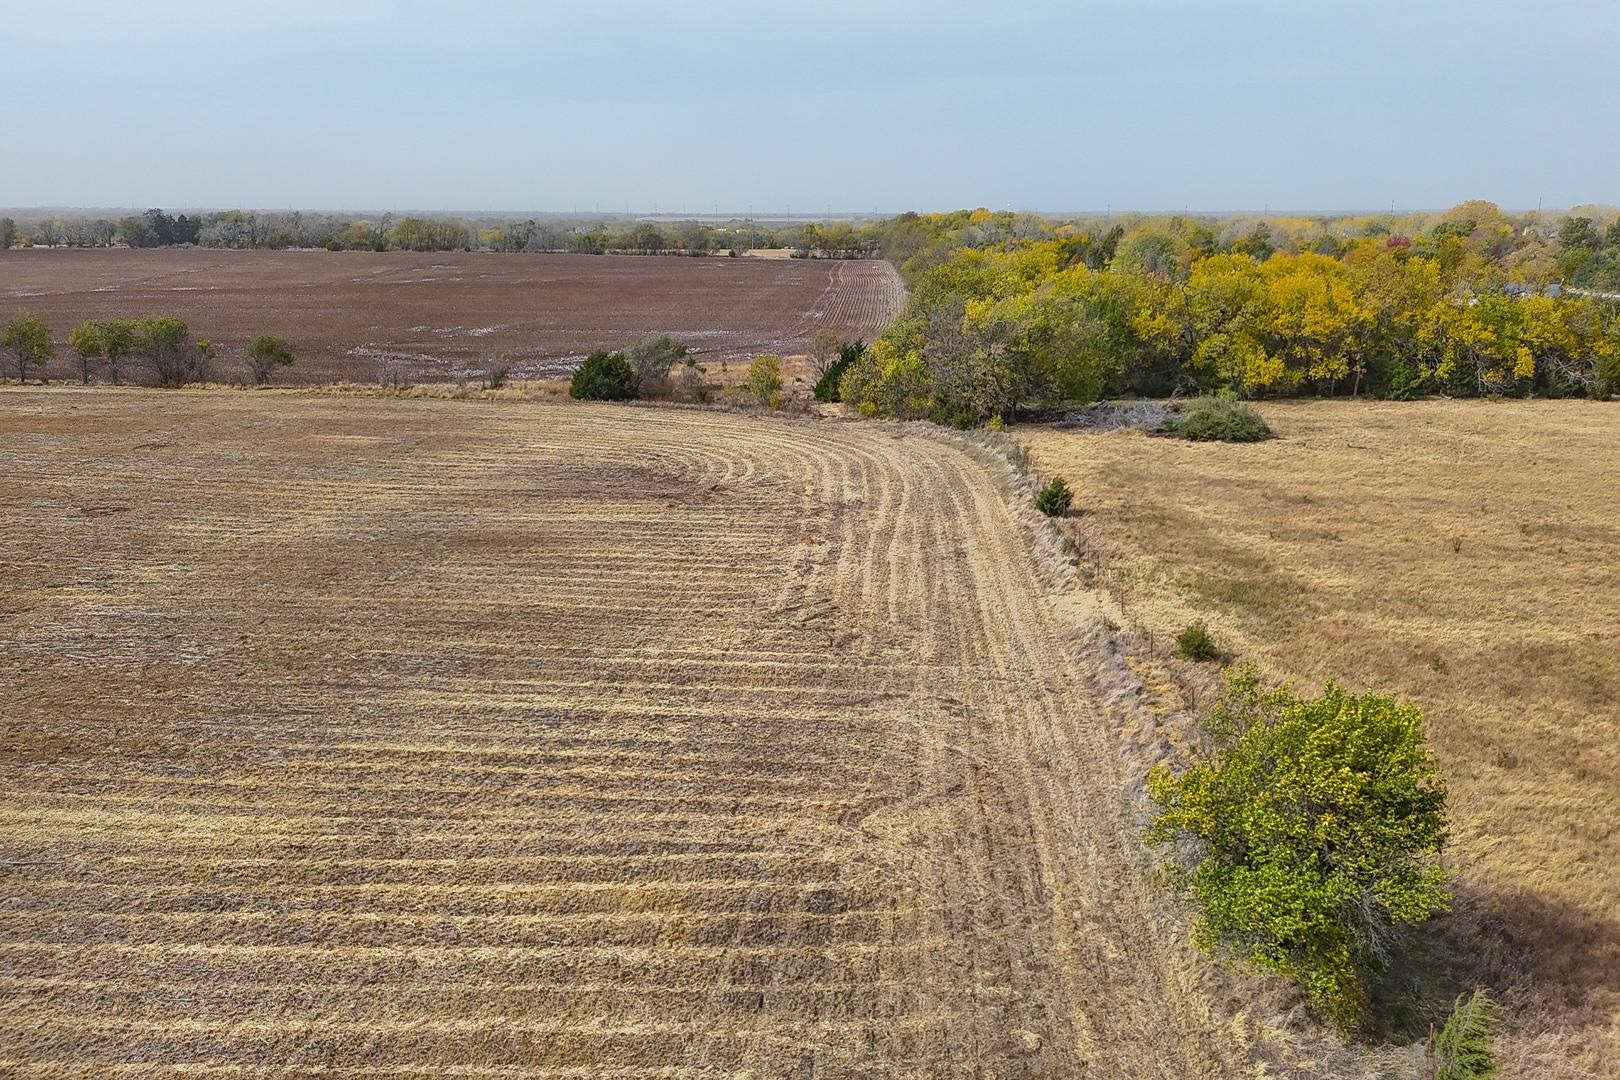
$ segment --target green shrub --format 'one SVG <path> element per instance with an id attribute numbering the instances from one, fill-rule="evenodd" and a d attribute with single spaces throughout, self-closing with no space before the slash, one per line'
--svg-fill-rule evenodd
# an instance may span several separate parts
<path id="1" fill-rule="evenodd" d="M 267 385 L 275 366 L 291 366 L 294 362 L 294 355 L 288 342 L 284 338 L 268 335 L 259 335 L 253 339 L 247 350 L 249 371 L 255 386 Z"/>
<path id="2" fill-rule="evenodd" d="M 1204 622 L 1198 619 L 1185 627 L 1176 637 L 1178 649 L 1184 657 L 1197 661 L 1212 661 L 1219 658 L 1220 653 Z"/>
<path id="3" fill-rule="evenodd" d="M 965 431 L 974 428 L 984 421 L 984 417 L 948 395 L 938 395 L 931 404 L 927 414 L 930 421 L 939 425 Z"/>
<path id="4" fill-rule="evenodd" d="M 1435 1072 L 1435 1080 L 1486 1080 L 1496 1074 L 1496 1063 L 1490 1051 L 1490 1039 L 1497 1017 L 1497 1006 L 1484 989 L 1476 989 L 1472 995 L 1459 995 L 1447 1021 L 1433 1041 L 1439 1068 Z"/>
<path id="5" fill-rule="evenodd" d="M 782 400 L 782 382 L 779 357 L 769 354 L 757 356 L 750 365 L 745 380 L 745 389 L 762 404 L 778 408 Z"/>
<path id="6" fill-rule="evenodd" d="M 1257 410 L 1253 406 L 1230 395 L 1212 395 L 1197 398 L 1190 402 L 1181 415 L 1170 422 L 1171 430 L 1179 437 L 1196 441 L 1257 442 L 1273 436 L 1271 430 Z"/>
<path id="7" fill-rule="evenodd" d="M 1297 980 L 1317 1007 L 1347 1030 L 1367 1020 L 1369 979 L 1385 969 L 1396 950 L 1395 929 L 1448 908 L 1446 878 L 1436 859 L 1445 840 L 1445 791 L 1423 737 L 1421 715 L 1415 707 L 1375 693 L 1351 694 L 1329 682 L 1320 698 L 1302 698 L 1286 687 L 1264 689 L 1252 664 L 1232 675 L 1209 720 L 1215 753 L 1177 776 L 1161 765 L 1150 772 L 1147 789 L 1158 810 L 1147 839 L 1162 846 L 1191 841 L 1197 864 L 1172 871 L 1200 906 L 1194 937 L 1206 948 L 1225 945 L 1254 964 Z"/>
<path id="8" fill-rule="evenodd" d="M 817 381 L 813 389 L 815 400 L 826 402 L 842 401 L 840 386 L 844 373 L 863 356 L 865 351 L 865 342 L 857 341 L 842 345 L 839 350 L 839 356 L 828 368 Z"/>
<path id="9" fill-rule="evenodd" d="M 1048 517 L 1062 517 L 1069 509 L 1072 502 L 1072 492 L 1062 477 L 1054 477 L 1036 494 L 1035 507 Z"/>
<path id="10" fill-rule="evenodd" d="M 634 399 L 637 391 L 637 381 L 634 371 L 621 355 L 598 350 L 590 354 L 571 378 L 569 393 L 574 399 L 615 401 Z"/>

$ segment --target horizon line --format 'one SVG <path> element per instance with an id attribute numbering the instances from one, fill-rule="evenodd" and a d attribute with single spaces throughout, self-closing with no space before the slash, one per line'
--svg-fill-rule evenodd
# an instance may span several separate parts
<path id="1" fill-rule="evenodd" d="M 155 208 L 168 213 L 212 213 L 235 212 L 262 214 L 310 213 L 328 215 L 413 215 L 485 217 L 519 217 L 532 214 L 557 217 L 686 221 L 724 221 L 777 220 L 800 221 L 875 219 L 896 217 L 906 213 L 944 214 L 993 208 L 986 206 L 956 206 L 948 209 L 856 210 L 829 210 L 794 213 L 790 205 L 778 209 L 718 210 L 707 212 L 670 211 L 661 208 L 609 210 L 515 208 L 511 209 L 437 209 L 418 207 L 325 208 L 312 206 L 270 207 L 238 205 L 174 205 L 150 206 L 41 205 L 0 207 L 0 214 L 93 213 L 139 214 Z M 1011 212 L 1045 218 L 1102 218 L 1136 215 L 1154 217 L 1185 216 L 1214 217 L 1321 217 L 1388 216 L 1443 212 L 1469 202 L 1491 202 L 1483 199 L 1467 199 L 1449 206 L 1372 208 L 1264 208 L 1174 209 L 1114 208 L 1066 210 L 1003 207 L 991 212 Z M 1512 207 L 1496 204 L 1505 214 L 1560 213 L 1587 206 L 1618 208 L 1613 204 L 1594 201 L 1563 207 Z"/>

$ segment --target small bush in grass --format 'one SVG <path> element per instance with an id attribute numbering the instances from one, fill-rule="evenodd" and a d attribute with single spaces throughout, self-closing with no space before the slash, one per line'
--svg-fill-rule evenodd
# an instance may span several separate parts
<path id="1" fill-rule="evenodd" d="M 1497 1006 L 1484 989 L 1476 989 L 1473 994 L 1459 996 L 1449 1017 L 1432 1043 L 1438 1066 L 1434 1074 L 1436 1080 L 1486 1080 L 1496 1074 L 1496 1064 L 1490 1050 L 1490 1039 L 1497 1017 Z"/>
<path id="2" fill-rule="evenodd" d="M 1060 517 L 1067 513 L 1072 503 L 1072 493 L 1063 477 L 1054 477 L 1036 494 L 1035 507 L 1048 517 Z"/>
<path id="3" fill-rule="evenodd" d="M 1197 620 L 1185 627 L 1176 637 L 1178 649 L 1184 657 L 1197 661 L 1212 661 L 1219 658 L 1219 651 L 1203 620 Z"/>
<path id="4" fill-rule="evenodd" d="M 1251 664 L 1232 674 L 1208 724 L 1215 748 L 1212 755 L 1178 775 L 1161 765 L 1148 774 L 1148 793 L 1158 809 L 1147 840 L 1190 854 L 1191 862 L 1173 867 L 1173 880 L 1192 894 L 1200 909 L 1194 936 L 1203 947 L 1225 946 L 1257 966 L 1297 980 L 1315 1006 L 1347 1030 L 1362 1025 L 1369 1015 L 1368 983 L 1400 955 L 1399 927 L 1419 922 L 1450 906 L 1446 877 L 1437 859 L 1445 840 L 1445 790 L 1424 738 L 1419 709 L 1375 693 L 1352 694 L 1329 682 L 1319 698 L 1303 698 L 1287 687 L 1264 687 Z"/>
<path id="5" fill-rule="evenodd" d="M 569 393 L 574 399 L 619 401 L 633 399 L 637 392 L 637 380 L 634 371 L 621 355 L 598 350 L 590 354 L 575 373 L 570 383 Z"/>
<path id="6" fill-rule="evenodd" d="M 1178 437 L 1196 441 L 1254 442 L 1270 438 L 1273 433 L 1263 418 L 1253 406 L 1229 394 L 1199 397 L 1190 402 L 1180 416 L 1171 421 L 1170 428 Z"/>

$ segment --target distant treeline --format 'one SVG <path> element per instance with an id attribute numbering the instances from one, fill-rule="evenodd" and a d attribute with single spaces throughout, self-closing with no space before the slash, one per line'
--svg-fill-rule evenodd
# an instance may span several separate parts
<path id="1" fill-rule="evenodd" d="M 1131 394 L 1159 395 L 1229 389 L 1248 396 L 1299 394 L 1604 396 L 1620 392 L 1620 305 L 1602 290 L 1615 285 L 1620 264 L 1620 213 L 1608 207 L 1570 214 L 1509 216 L 1490 203 L 1473 202 L 1433 215 L 1219 220 L 1181 216 L 1059 221 L 987 210 L 895 217 L 872 227 L 881 253 L 897 265 L 913 291 L 901 316 L 843 378 L 841 396 L 869 414 L 969 424 L 1025 409 Z"/>
<path id="2" fill-rule="evenodd" d="M 876 254 L 878 234 L 841 221 L 824 224 L 774 225 L 747 220 L 717 224 L 693 221 L 666 224 L 628 219 L 468 219 L 446 216 L 362 217 L 298 212 L 270 213 L 233 210 L 186 215 L 155 209 L 115 220 L 86 216 L 55 216 L 22 222 L 0 217 L 0 250 L 17 246 L 151 248 L 189 245 L 227 249 L 323 249 L 335 251 L 463 251 L 664 254 L 739 254 L 755 248 L 788 248 L 802 258 L 871 258 Z"/>
<path id="3" fill-rule="evenodd" d="M 912 292 L 903 314 L 843 377 L 840 396 L 869 414 L 976 423 L 997 415 L 1128 394 L 1157 395 L 1229 390 L 1251 397 L 1296 394 L 1609 396 L 1620 392 L 1620 216 L 1612 206 L 1516 215 L 1476 200 L 1439 213 L 1313 217 L 1115 216 L 1065 219 L 983 210 L 786 226 L 748 221 L 662 225 L 643 220 L 404 217 L 226 211 L 191 216 L 155 210 L 115 221 L 84 217 L 17 224 L 0 218 L 0 247 L 39 244 L 360 250 L 735 254 L 756 248 L 791 248 L 800 258 L 882 257 L 897 266 Z"/>

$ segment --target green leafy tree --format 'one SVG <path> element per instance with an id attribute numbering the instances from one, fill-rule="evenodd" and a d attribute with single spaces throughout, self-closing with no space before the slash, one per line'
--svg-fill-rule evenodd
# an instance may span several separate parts
<path id="1" fill-rule="evenodd" d="M 569 393 L 572 398 L 585 400 L 629 400 L 636 397 L 637 383 L 634 371 L 621 354 L 597 351 L 590 354 L 576 371 L 570 383 Z"/>
<path id="2" fill-rule="evenodd" d="M 1595 250 L 1602 246 L 1603 238 L 1591 218 L 1583 216 L 1572 216 L 1565 219 L 1561 224 L 1558 231 L 1559 246 L 1565 250 Z"/>
<path id="3" fill-rule="evenodd" d="M 212 343 L 204 340 L 191 341 L 189 326 L 177 316 L 157 316 L 140 320 L 135 324 L 134 353 L 144 360 L 155 384 L 165 387 L 179 387 L 190 383 L 206 381 L 209 363 L 216 354 Z"/>
<path id="4" fill-rule="evenodd" d="M 15 245 L 18 237 L 18 232 L 15 220 L 9 217 L 0 217 L 0 251 L 8 250 Z"/>
<path id="5" fill-rule="evenodd" d="M 99 321 L 95 324 L 100 341 L 109 379 L 117 386 L 124 361 L 134 352 L 138 344 L 139 326 L 136 320 L 113 318 Z"/>
<path id="6" fill-rule="evenodd" d="M 1264 688 L 1252 664 L 1232 674 L 1210 721 L 1215 754 L 1178 775 L 1161 766 L 1149 774 L 1148 791 L 1159 810 L 1147 838 L 1154 844 L 1186 844 L 1197 856 L 1175 876 L 1200 904 L 1195 936 L 1203 947 L 1227 946 L 1258 966 L 1298 980 L 1314 1004 L 1346 1029 L 1366 1020 L 1369 978 L 1386 967 L 1396 948 L 1396 928 L 1424 920 L 1450 904 L 1445 876 L 1436 859 L 1445 840 L 1445 791 L 1424 739 L 1419 709 L 1376 693 L 1352 694 L 1329 682 L 1320 698 L 1302 698 L 1286 687 Z"/>
<path id="7" fill-rule="evenodd" d="M 19 382 L 25 382 L 31 372 L 41 367 L 54 354 L 55 348 L 49 327 L 38 315 L 26 310 L 13 315 L 0 329 L 0 346 L 10 353 L 15 363 Z"/>
<path id="8" fill-rule="evenodd" d="M 156 246 L 169 246 L 176 243 L 175 227 L 176 219 L 158 207 L 145 211 L 144 220 L 148 230 Z"/>
<path id="9" fill-rule="evenodd" d="M 745 380 L 745 389 L 762 404 L 775 408 L 781 404 L 783 384 L 780 369 L 780 358 L 771 354 L 759 355 L 750 365 Z"/>
<path id="10" fill-rule="evenodd" d="M 425 251 L 432 248 L 429 225 L 418 217 L 406 217 L 396 224 L 389 235 L 389 246 L 396 250 Z"/>
<path id="11" fill-rule="evenodd" d="M 105 342 L 100 323 L 90 320 L 69 331 L 69 344 L 80 362 L 82 382 L 88 385 L 93 362 L 105 356 Z"/>
<path id="12" fill-rule="evenodd" d="M 1142 227 L 1127 233 L 1120 241 L 1111 266 L 1119 272 L 1170 277 L 1177 272 L 1182 256 L 1181 245 L 1177 238 L 1152 228 Z"/>
<path id="13" fill-rule="evenodd" d="M 588 229 L 577 231 L 570 235 L 567 242 L 568 250 L 576 254 L 592 254 L 599 255 L 605 253 L 610 237 L 605 225 L 597 224 Z"/>
<path id="14" fill-rule="evenodd" d="M 141 248 L 157 246 L 157 238 L 144 218 L 139 216 L 127 216 L 120 219 L 117 225 L 117 234 L 127 246 L 134 248 Z"/>
<path id="15" fill-rule="evenodd" d="M 275 367 L 290 366 L 294 363 L 294 354 L 286 339 L 269 335 L 259 335 L 253 339 L 247 350 L 249 370 L 255 386 L 267 385 Z"/>
<path id="16" fill-rule="evenodd" d="M 655 224 L 648 222 L 640 222 L 631 227 L 619 241 L 619 246 L 627 250 L 636 251 L 646 254 L 655 254 L 666 246 L 666 238 L 661 229 Z"/>

